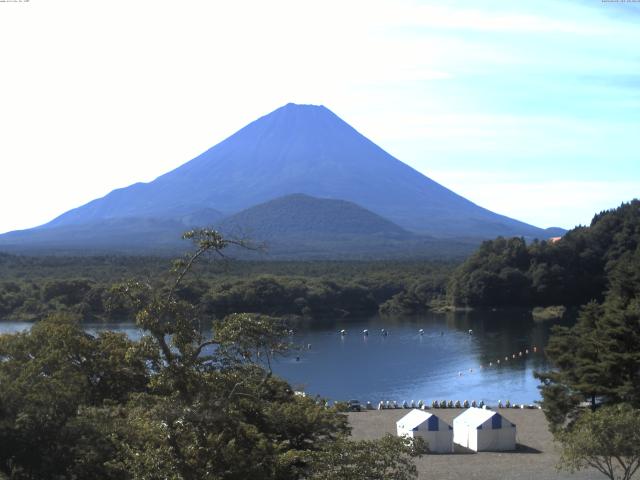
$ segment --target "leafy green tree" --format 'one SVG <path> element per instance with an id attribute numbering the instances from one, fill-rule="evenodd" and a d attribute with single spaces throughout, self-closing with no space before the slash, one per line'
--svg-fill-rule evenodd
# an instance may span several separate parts
<path id="1" fill-rule="evenodd" d="M 304 459 L 307 452 L 321 449 L 348 432 L 346 418 L 309 400 L 295 396 L 286 382 L 273 377 L 270 366 L 272 357 L 287 353 L 286 325 L 279 319 L 261 315 L 233 314 L 214 324 L 213 335 L 207 336 L 199 310 L 177 296 L 181 283 L 199 257 L 210 252 L 218 253 L 228 245 L 216 232 L 206 230 L 186 234 L 196 242 L 196 250 L 175 265 L 176 279 L 168 289 L 158 290 L 140 283 L 128 284 L 121 289 L 137 307 L 137 323 L 150 333 L 161 360 L 155 364 L 151 390 L 132 399 L 132 408 L 126 409 L 127 421 L 118 424 L 119 443 L 129 445 L 129 449 L 120 453 L 120 463 L 137 472 L 153 467 L 145 475 L 175 476 L 182 479 L 219 478 L 299 478 L 306 467 Z M 129 429 L 131 423 L 139 426 L 134 432 Z M 163 452 L 159 463 L 158 452 Z"/>
<path id="2" fill-rule="evenodd" d="M 91 290 L 91 282 L 84 280 L 51 280 L 45 284 L 42 293 L 42 297 L 45 302 L 56 299 L 61 303 L 67 306 L 80 303 L 85 295 Z"/>
<path id="3" fill-rule="evenodd" d="M 597 399 L 607 392 L 605 384 L 608 380 L 608 374 L 601 358 L 603 352 L 598 322 L 602 314 L 602 307 L 594 303 L 590 303 L 582 310 L 576 325 L 572 327 L 555 326 L 546 349 L 546 355 L 553 366 L 552 370 L 535 374 L 543 382 L 540 388 L 543 399 L 542 406 L 552 430 L 564 427 L 567 421 L 572 421 L 579 412 L 579 405 L 586 400 L 595 408 Z"/>
<path id="4" fill-rule="evenodd" d="M 313 454 L 313 459 L 310 480 L 409 480 L 417 478 L 417 470 L 412 458 L 424 451 L 424 445 L 419 439 L 413 440 L 388 434 L 380 440 L 368 441 L 354 441 L 343 440 L 332 443 L 327 449 Z"/>
<path id="5" fill-rule="evenodd" d="M 559 437 L 562 447 L 562 451 L 559 467 L 574 472 L 590 467 L 594 468 L 611 480 L 630 480 L 640 467 L 640 411 L 622 403 L 621 405 L 604 407 L 593 412 L 587 411 L 580 417 L 569 431 L 563 433 Z"/>
<path id="6" fill-rule="evenodd" d="M 0 472 L 11 479 L 71 478 L 122 479 L 162 478 L 180 480 L 211 479 L 299 479 L 322 475 L 327 468 L 336 470 L 338 478 L 348 478 L 341 473 L 355 469 L 372 474 L 368 478 L 409 478 L 415 467 L 409 462 L 410 452 L 400 442 L 389 439 L 357 444 L 348 440 L 349 427 L 345 416 L 308 398 L 296 396 L 287 383 L 273 375 L 270 366 L 273 356 L 286 354 L 289 345 L 286 326 L 280 319 L 256 314 L 233 314 L 212 323 L 203 313 L 191 292 L 184 295 L 183 284 L 198 260 L 210 252 L 219 256 L 230 243 L 213 230 L 200 230 L 184 234 L 196 244 L 195 250 L 174 264 L 174 279 L 165 286 L 133 281 L 120 286 L 111 294 L 136 311 L 136 321 L 146 334 L 137 343 L 110 332 L 95 336 L 85 333 L 74 320 L 60 315 L 35 325 L 30 332 L 0 336 Z M 378 452 L 381 459 L 368 466 L 372 452 Z M 349 455 L 336 457 L 336 443 Z"/>
<path id="7" fill-rule="evenodd" d="M 571 421 L 579 414 L 581 402 L 588 401 L 594 410 L 598 403 L 607 404 L 628 403 L 640 409 L 640 310 L 636 301 L 623 308 L 611 297 L 603 305 L 589 304 L 583 310 L 576 325 L 570 328 L 556 327 L 546 349 L 546 353 L 553 367 L 552 371 L 536 374 L 543 382 L 541 388 L 543 409 L 553 429 L 564 427 L 566 422 Z"/>
<path id="8" fill-rule="evenodd" d="M 95 337 L 87 334 L 79 327 L 77 320 L 65 315 L 57 315 L 34 325 L 29 332 L 0 336 L 0 447 L 0 470 L 10 478 L 80 478 L 112 478 L 101 464 L 113 454 L 114 449 L 97 431 L 94 425 L 84 419 L 81 413 L 86 406 L 99 405 L 106 401 L 120 402 L 132 392 L 145 390 L 148 380 L 146 364 L 137 344 L 127 339 L 125 335 L 107 331 Z"/>

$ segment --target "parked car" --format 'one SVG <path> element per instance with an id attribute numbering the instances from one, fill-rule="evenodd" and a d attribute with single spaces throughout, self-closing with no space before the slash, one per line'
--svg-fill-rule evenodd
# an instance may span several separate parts
<path id="1" fill-rule="evenodd" d="M 360 412 L 362 409 L 361 403 L 357 400 L 356 400 L 353 399 L 348 401 L 348 410 L 351 411 L 356 411 Z"/>

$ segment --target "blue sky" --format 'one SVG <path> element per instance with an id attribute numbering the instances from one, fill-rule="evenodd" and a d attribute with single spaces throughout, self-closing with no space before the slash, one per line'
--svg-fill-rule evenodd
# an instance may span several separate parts
<path id="1" fill-rule="evenodd" d="M 116 2 L 56 1 L 31 0 L 27 3 L 0 3 L 0 61 L 4 67 L 0 82 L 0 158 L 2 162 L 0 201 L 7 206 L 0 217 L 0 231 L 31 227 L 119 187 L 151 179 L 187 161 L 256 118 L 288 102 L 323 104 L 393 155 L 456 192 L 489 209 L 542 227 L 587 224 L 595 212 L 616 206 L 640 194 L 640 2 L 585 1 L 337 1 L 209 2 L 204 0 Z"/>

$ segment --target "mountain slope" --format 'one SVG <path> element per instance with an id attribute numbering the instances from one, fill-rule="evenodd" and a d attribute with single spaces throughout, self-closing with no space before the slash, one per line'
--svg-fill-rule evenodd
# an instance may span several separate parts
<path id="1" fill-rule="evenodd" d="M 233 257 L 251 259 L 368 259 L 465 257 L 477 246 L 477 242 L 441 240 L 410 233 L 388 220 L 353 203 L 340 200 L 314 198 L 303 194 L 293 194 L 266 202 L 219 220 L 215 213 L 205 210 L 173 220 L 134 217 L 116 218 L 77 225 L 65 225 L 14 232 L 0 236 L 0 248 L 5 251 L 21 253 L 68 254 L 102 254 L 110 252 L 133 254 L 148 253 L 176 255 L 189 245 L 179 238 L 185 230 L 199 226 L 214 226 L 230 238 L 247 240 L 250 245 L 261 247 L 257 251 L 233 248 L 229 250 Z"/>
<path id="2" fill-rule="evenodd" d="M 345 259 L 420 258 L 465 257 L 477 246 L 477 242 L 443 240 L 411 233 L 386 219 L 351 202 L 340 200 L 315 198 L 304 194 L 291 194 L 251 207 L 226 218 L 216 224 L 216 228 L 225 234 L 230 239 L 247 239 L 249 243 L 263 248 L 260 254 L 237 250 L 233 252 L 235 256 L 281 259 Z"/>
<path id="3" fill-rule="evenodd" d="M 46 228 L 94 223 L 106 219 L 133 217 L 167 219 L 205 208 L 210 208 L 230 214 L 278 197 L 300 192 L 316 197 L 340 199 L 353 202 L 386 218 L 406 229 L 439 237 L 465 237 L 490 238 L 500 235 L 519 235 L 544 238 L 548 236 L 542 229 L 496 214 L 478 206 L 440 185 L 388 154 L 323 106 L 289 104 L 253 122 L 222 142 L 189 162 L 149 183 L 140 183 L 118 190 L 62 215 L 45 226 Z"/>
<path id="4" fill-rule="evenodd" d="M 316 240 L 332 238 L 336 236 L 377 236 L 398 239 L 415 237 L 415 236 L 391 222 L 351 202 L 329 199 L 320 199 L 302 194 L 293 194 L 269 201 L 239 212 L 222 220 L 217 226 L 222 232 L 244 234 L 257 241 L 272 239 L 312 238 Z"/>
<path id="5" fill-rule="evenodd" d="M 25 230 L 10 232 L 0 236 L 0 250 L 14 252 L 68 254 L 102 254 L 107 252 L 130 253 L 136 254 L 145 253 L 173 254 L 185 248 L 185 243 L 180 238 L 185 231 L 195 228 L 214 225 L 223 217 L 221 213 L 211 209 L 200 209 L 187 214 L 178 215 L 174 218 L 164 219 L 145 217 L 110 218 L 90 221 L 86 223 L 48 226 Z"/>

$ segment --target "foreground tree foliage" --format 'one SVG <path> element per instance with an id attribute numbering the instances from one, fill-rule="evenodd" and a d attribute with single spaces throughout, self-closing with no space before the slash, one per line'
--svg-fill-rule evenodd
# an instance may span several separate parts
<path id="1" fill-rule="evenodd" d="M 541 391 L 543 398 L 542 406 L 553 430 L 563 429 L 581 414 L 580 403 L 587 401 L 594 410 L 598 404 L 616 404 L 625 403 L 640 409 L 640 246 L 630 253 L 628 261 L 618 263 L 610 273 L 612 281 L 606 299 L 602 304 L 590 303 L 583 308 L 574 327 L 555 327 L 546 349 L 546 354 L 554 369 L 536 375 L 543 381 Z"/>
<path id="2" fill-rule="evenodd" d="M 33 326 L 30 332 L 0 336 L 0 470 L 12 478 L 88 478 L 94 475 L 98 478 L 110 478 L 102 465 L 115 451 L 110 441 L 99 432 L 100 425 L 87 421 L 86 412 L 107 402 L 124 403 L 130 395 L 145 390 L 148 380 L 142 344 L 134 344 L 123 335 L 111 332 L 104 332 L 96 337 L 85 334 L 71 318 L 57 316 Z"/>
<path id="3" fill-rule="evenodd" d="M 295 395 L 288 384 L 272 374 L 270 365 L 274 356 L 287 354 L 286 326 L 279 318 L 250 314 L 233 314 L 216 323 L 211 334 L 201 309 L 179 294 L 184 281 L 198 259 L 209 253 L 218 254 L 230 243 L 214 231 L 204 230 L 186 233 L 197 249 L 174 265 L 174 280 L 163 289 L 135 281 L 119 286 L 113 293 L 135 308 L 137 322 L 144 334 L 138 342 L 108 331 L 96 336 L 85 333 L 74 317 L 59 314 L 36 324 L 29 332 L 0 336 L 0 475 L 12 479 L 248 479 L 282 479 L 327 478 L 323 472 L 332 471 L 335 479 L 360 478 L 353 471 L 367 472 L 367 478 L 414 478 L 417 472 L 409 459 L 415 453 L 411 445 L 390 438 L 372 442 L 350 442 L 346 417 L 305 397 Z"/>
<path id="4" fill-rule="evenodd" d="M 590 467 L 595 468 L 608 478 L 612 480 L 630 480 L 640 467 L 640 410 L 622 404 L 617 406 L 604 407 L 593 412 L 589 411 L 583 414 L 570 431 L 563 433 L 559 438 L 562 444 L 562 452 L 560 464 L 561 468 L 574 472 Z"/>
<path id="5" fill-rule="evenodd" d="M 425 448 L 424 444 L 411 441 L 404 437 L 395 437 L 388 434 L 379 441 L 350 442 L 342 440 L 333 443 L 328 449 L 312 454 L 315 467 L 310 480 L 331 480 L 335 479 L 364 480 L 409 480 L 417 476 L 417 470 L 411 458 L 416 456 Z"/>
<path id="6" fill-rule="evenodd" d="M 615 262 L 610 263 L 607 271 L 608 287 L 605 299 L 601 304 L 592 302 L 583 307 L 574 327 L 555 327 L 545 351 L 554 369 L 536 374 L 541 380 L 542 406 L 556 440 L 561 442 L 563 449 L 560 467 L 572 471 L 593 467 L 611 479 L 630 479 L 640 466 L 640 246 L 638 242 L 640 230 L 636 222 L 617 238 L 626 240 L 626 247 L 618 249 Z"/>

